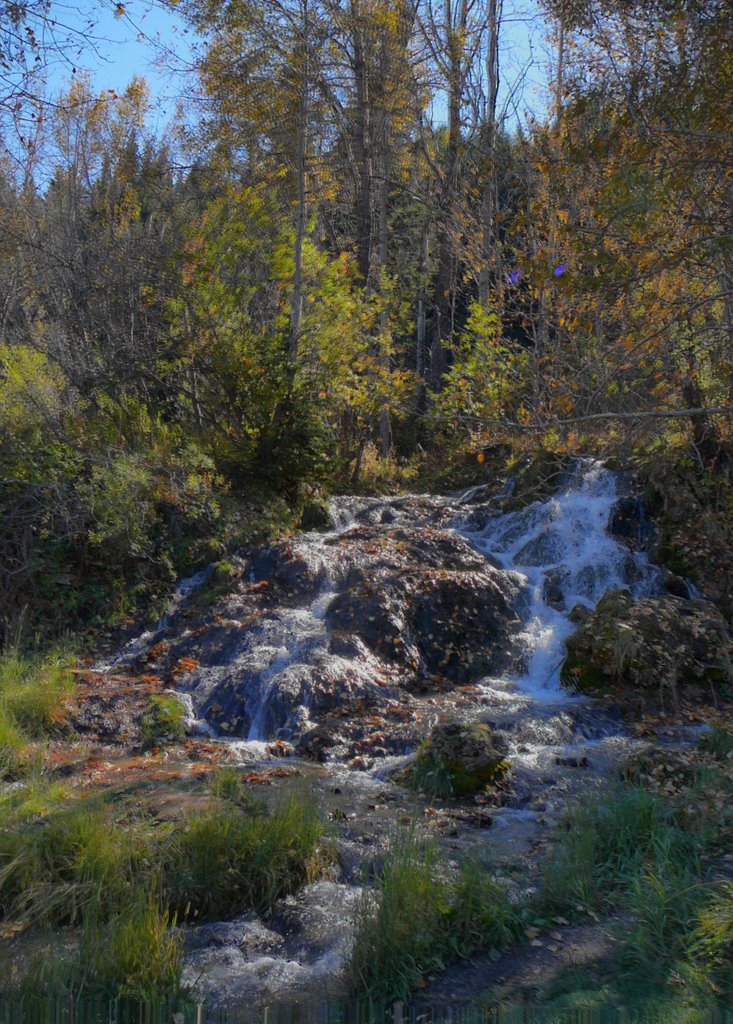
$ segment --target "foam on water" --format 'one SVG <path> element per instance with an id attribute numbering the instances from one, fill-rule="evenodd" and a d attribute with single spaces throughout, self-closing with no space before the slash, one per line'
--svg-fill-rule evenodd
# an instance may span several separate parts
<path id="1" fill-rule="evenodd" d="M 328 635 L 324 619 L 327 607 L 336 594 L 326 587 L 316 598 L 310 606 L 300 609 L 292 609 L 282 615 L 279 626 L 282 630 L 282 642 L 269 666 L 262 674 L 260 680 L 260 698 L 259 705 L 252 719 L 247 741 L 262 741 L 267 739 L 266 731 L 265 712 L 271 691 L 277 686 L 278 678 L 283 671 L 293 664 L 306 659 L 313 648 L 326 643 Z"/>

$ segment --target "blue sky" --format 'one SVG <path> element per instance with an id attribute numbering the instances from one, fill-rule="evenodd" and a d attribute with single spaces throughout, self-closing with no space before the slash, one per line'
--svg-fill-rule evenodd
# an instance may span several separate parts
<path id="1" fill-rule="evenodd" d="M 124 0 L 124 14 L 118 15 L 115 0 L 81 0 L 73 4 L 55 2 L 54 10 L 61 13 L 60 20 L 73 31 L 75 42 L 53 61 L 49 68 L 49 86 L 53 93 L 66 87 L 72 71 L 89 73 L 94 89 L 122 91 L 135 74 L 147 78 L 154 104 L 153 127 L 162 126 L 174 111 L 176 98 L 191 84 L 186 73 L 191 57 L 191 37 L 181 17 L 149 0 Z M 544 105 L 543 89 L 546 78 L 545 28 L 535 0 L 505 0 L 502 46 L 502 79 L 506 98 L 521 76 L 523 83 L 515 114 L 510 114 L 510 121 L 525 108 L 540 112 Z"/>
<path id="2" fill-rule="evenodd" d="M 88 73 L 94 89 L 100 91 L 112 89 L 120 93 L 134 76 L 143 76 L 149 84 L 156 117 L 162 125 L 174 111 L 176 98 L 185 87 L 186 69 L 191 67 L 190 34 L 181 16 L 147 0 L 130 0 L 124 4 L 124 14 L 118 13 L 118 5 L 112 0 L 81 0 L 72 6 L 54 2 L 54 12 L 64 12 L 58 19 L 65 26 L 64 33 L 71 44 L 48 65 L 49 91 L 56 93 L 66 88 L 74 70 L 76 74 Z"/>

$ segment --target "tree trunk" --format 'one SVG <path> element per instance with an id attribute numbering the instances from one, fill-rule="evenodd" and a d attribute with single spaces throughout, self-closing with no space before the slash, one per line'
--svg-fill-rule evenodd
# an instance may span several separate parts
<path id="1" fill-rule="evenodd" d="M 303 37 L 301 49 L 300 88 L 298 113 L 296 149 L 296 232 L 294 252 L 294 276 L 291 303 L 290 330 L 288 368 L 289 379 L 291 386 L 297 370 L 297 359 L 301 325 L 303 301 L 303 250 L 307 221 L 307 167 L 309 74 L 309 21 L 308 0 L 303 0 Z"/>
<path id="2" fill-rule="evenodd" d="M 383 175 L 379 193 L 379 243 L 380 285 L 386 272 L 388 253 L 388 163 L 385 155 L 383 166 Z M 380 312 L 379 360 L 382 371 L 388 373 L 390 366 L 390 333 L 389 314 L 385 301 Z M 392 446 L 392 433 L 388 406 L 384 405 L 380 410 L 379 417 L 379 430 L 381 454 L 385 458 L 389 456 Z"/>
<path id="3" fill-rule="evenodd" d="M 479 302 L 486 308 L 489 304 L 493 266 L 495 283 L 498 276 L 496 267 L 497 257 L 495 242 L 494 222 L 496 202 L 496 152 L 497 130 L 496 115 L 500 77 L 499 54 L 499 34 L 501 14 L 500 0 L 488 0 L 487 27 L 488 31 L 486 65 L 487 87 L 487 104 L 483 134 L 482 239 L 482 261 L 479 278 Z"/>
<path id="4" fill-rule="evenodd" d="M 418 271 L 418 286 L 416 328 L 416 371 L 418 379 L 417 402 L 417 415 L 421 415 L 426 411 L 427 397 L 426 385 L 427 381 L 427 355 L 426 312 L 426 298 L 428 271 L 430 223 L 429 216 L 425 221 L 421 235 L 420 250 L 420 257 Z"/>
<path id="5" fill-rule="evenodd" d="M 448 137 L 437 233 L 437 272 L 434 293 L 430 377 L 433 387 L 440 389 L 446 366 L 444 342 L 450 338 L 453 306 L 453 262 L 454 250 L 452 234 L 454 201 L 458 191 L 461 139 L 461 106 L 465 84 L 464 49 L 469 7 L 468 0 L 460 0 L 457 17 L 453 19 L 450 0 L 445 0 L 446 30 L 448 38 Z"/>

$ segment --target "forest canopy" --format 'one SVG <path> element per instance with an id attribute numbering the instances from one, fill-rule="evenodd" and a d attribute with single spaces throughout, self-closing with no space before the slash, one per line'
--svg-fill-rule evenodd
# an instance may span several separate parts
<path id="1" fill-rule="evenodd" d="M 543 70 L 547 96 L 543 116 L 523 116 L 505 74 L 502 0 L 183 0 L 175 6 L 197 39 L 180 109 L 165 130 L 151 130 L 151 95 L 143 78 L 100 94 L 76 67 L 60 96 L 43 84 L 50 53 L 83 50 L 83 39 L 56 20 L 53 2 L 26 3 L 0 3 L 0 107 L 5 143 L 0 161 L 0 629 L 6 641 L 23 631 L 109 621 L 243 538 L 239 512 L 245 499 L 271 520 L 271 496 L 299 509 L 317 493 L 361 486 L 368 471 L 394 481 L 401 470 L 526 441 L 574 449 L 624 440 L 647 444 L 674 429 L 706 472 L 728 474 L 733 382 L 733 20 L 726 0 L 547 1 L 540 13 L 550 56 Z"/>

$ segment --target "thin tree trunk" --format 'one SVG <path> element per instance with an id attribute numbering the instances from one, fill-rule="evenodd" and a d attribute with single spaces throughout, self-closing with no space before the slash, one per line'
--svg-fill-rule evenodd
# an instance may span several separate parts
<path id="1" fill-rule="evenodd" d="M 418 271 L 418 285 L 416 327 L 416 371 L 418 379 L 417 408 L 418 415 L 422 415 L 426 411 L 427 397 L 426 387 L 427 379 L 427 354 L 426 313 L 426 296 L 428 272 L 429 250 L 430 218 L 426 218 L 421 235 L 419 264 Z"/>
<path id="2" fill-rule="evenodd" d="M 431 353 L 430 379 L 434 388 L 440 389 L 446 366 L 444 342 L 450 338 L 453 306 L 453 263 L 452 214 L 459 181 L 461 118 L 461 106 L 465 84 L 464 63 L 464 47 L 468 16 L 468 0 L 460 0 L 457 18 L 453 18 L 450 0 L 445 0 L 446 31 L 448 35 L 448 138 L 437 237 L 437 271 L 434 294 Z"/>
<path id="3" fill-rule="evenodd" d="M 485 118 L 483 148 L 482 231 L 482 261 L 479 277 L 479 302 L 487 308 L 489 303 L 493 264 L 495 279 L 496 275 L 496 254 L 494 224 L 496 200 L 496 152 L 497 130 L 496 115 L 500 77 L 499 52 L 499 34 L 501 14 L 500 0 L 488 0 L 487 25 L 488 30 L 486 64 L 487 88 L 487 105 Z"/>
<path id="4" fill-rule="evenodd" d="M 351 14 L 353 25 L 355 112 L 354 148 L 357 170 L 356 220 L 358 264 L 363 281 L 367 284 L 370 274 L 372 250 L 372 160 L 369 75 L 364 47 L 363 28 L 358 0 L 351 0 Z"/>
<path id="5" fill-rule="evenodd" d="M 303 249 L 307 223 L 307 168 L 309 69 L 309 21 L 308 0 L 303 0 L 303 38 L 301 50 L 300 89 L 298 113 L 296 152 L 296 189 L 297 199 L 293 289 L 291 303 L 289 354 L 289 376 L 291 384 L 295 377 L 303 307 Z"/>
<path id="6" fill-rule="evenodd" d="M 379 228 L 380 286 L 386 271 L 388 255 L 388 163 L 385 155 L 383 176 L 379 192 Z M 390 365 L 390 353 L 389 336 L 390 332 L 389 313 L 385 301 L 383 301 L 380 316 L 379 359 L 381 368 L 384 373 L 388 373 Z M 392 433 L 388 406 L 384 405 L 380 410 L 379 417 L 379 429 L 381 453 L 383 457 L 389 456 L 392 446 Z"/>

